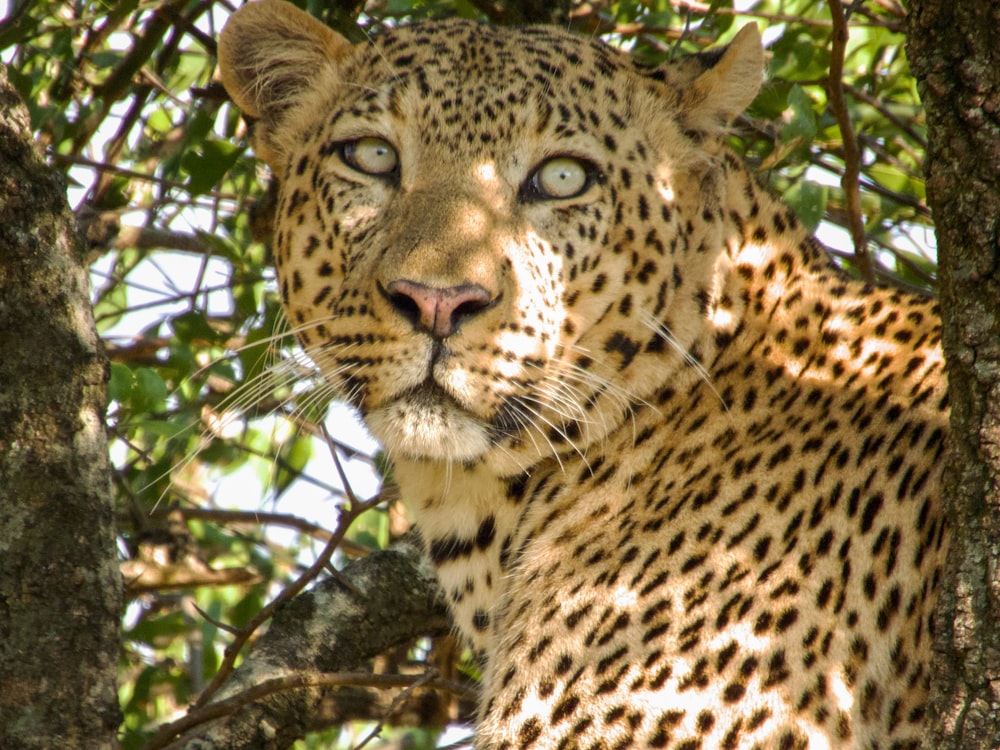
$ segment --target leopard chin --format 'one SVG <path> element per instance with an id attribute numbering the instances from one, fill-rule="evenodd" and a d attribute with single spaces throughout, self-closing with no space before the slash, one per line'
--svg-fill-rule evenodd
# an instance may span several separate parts
<path id="1" fill-rule="evenodd" d="M 423 387 L 410 391 L 387 404 L 369 412 L 364 419 L 370 432 L 383 446 L 390 456 L 401 456 L 413 459 L 429 459 L 464 462 L 478 459 L 492 447 L 489 427 L 461 407 L 439 387 Z"/>

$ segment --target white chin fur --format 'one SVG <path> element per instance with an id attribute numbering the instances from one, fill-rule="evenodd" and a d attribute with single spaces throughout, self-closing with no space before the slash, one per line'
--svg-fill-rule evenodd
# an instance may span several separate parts
<path id="1" fill-rule="evenodd" d="M 480 422 L 450 406 L 415 405 L 404 401 L 398 401 L 370 412 L 364 420 L 370 432 L 382 445 L 389 455 L 403 455 L 408 457 L 457 461 L 471 460 L 482 456 L 491 446 L 486 429 Z"/>

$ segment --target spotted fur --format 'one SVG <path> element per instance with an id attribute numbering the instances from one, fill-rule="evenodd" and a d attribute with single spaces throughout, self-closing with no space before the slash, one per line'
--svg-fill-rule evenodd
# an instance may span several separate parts
<path id="1" fill-rule="evenodd" d="M 946 541 L 938 497 L 947 408 L 936 305 L 928 298 L 859 283 L 837 270 L 788 208 L 771 198 L 723 143 L 727 126 L 753 98 L 761 81 L 762 55 L 756 28 L 744 29 L 725 51 L 648 69 L 600 43 L 550 28 L 498 29 L 463 21 L 432 22 L 389 31 L 372 43 L 353 46 L 289 5 L 267 0 L 237 12 L 219 42 L 222 76 L 235 101 L 257 121 L 256 147 L 281 182 L 274 254 L 287 313 L 306 352 L 362 416 L 394 461 L 396 479 L 413 509 L 460 631 L 485 659 L 477 748 L 872 748 L 917 748 L 925 709 L 933 600 Z"/>

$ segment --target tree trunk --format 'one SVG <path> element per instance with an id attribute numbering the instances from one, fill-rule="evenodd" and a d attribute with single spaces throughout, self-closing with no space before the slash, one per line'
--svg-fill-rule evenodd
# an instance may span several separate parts
<path id="1" fill-rule="evenodd" d="M 927 113 L 929 147 L 926 158 L 927 194 L 936 224 L 944 331 L 944 345 L 949 371 L 953 437 L 945 478 L 947 511 L 953 539 L 937 612 L 930 726 L 924 747 L 940 750 L 1000 749 L 1000 378 L 1000 4 L 992 0 L 912 0 L 908 41 L 909 57 Z"/>
<path id="2" fill-rule="evenodd" d="M 91 313 L 87 278 L 74 219 L 68 208 L 62 178 L 44 163 L 32 144 L 28 113 L 7 81 L 6 69 L 0 64 L 0 748 L 50 748 L 90 750 L 113 747 L 119 719 L 116 688 L 121 602 L 104 420 L 106 367 Z"/>

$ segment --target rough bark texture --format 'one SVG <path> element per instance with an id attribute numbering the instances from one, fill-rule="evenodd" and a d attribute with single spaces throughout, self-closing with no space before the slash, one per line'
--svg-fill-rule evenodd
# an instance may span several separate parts
<path id="1" fill-rule="evenodd" d="M 309 674 L 327 674 L 356 669 L 378 654 L 421 635 L 448 633 L 450 625 L 435 576 L 417 550 L 406 547 L 371 555 L 344 568 L 339 579 L 326 580 L 280 609 L 244 663 L 235 671 L 214 702 L 234 698 L 267 681 Z M 201 725 L 171 746 L 191 750 L 275 750 L 288 747 L 316 724 L 316 716 L 337 717 L 378 716 L 377 707 L 388 708 L 388 703 L 369 693 L 325 687 L 307 687 L 273 693 L 211 723 Z M 401 708 L 418 714 L 416 723 L 433 724 L 432 717 L 439 707 L 436 696 L 425 693 Z"/>
<path id="2" fill-rule="evenodd" d="M 121 602 L 104 422 L 106 369 L 90 309 L 87 272 L 81 260 L 79 239 L 60 175 L 45 165 L 32 145 L 28 114 L 7 80 L 6 69 L 0 66 L 0 747 L 11 750 L 26 748 L 96 749 L 113 747 L 119 718 L 116 687 Z"/>
<path id="3" fill-rule="evenodd" d="M 938 610 L 931 721 L 925 747 L 940 750 L 992 750 L 1000 747 L 1000 444 L 1000 4 L 993 0 L 912 0 L 907 52 L 926 108 L 930 142 L 926 164 L 928 199 L 933 211 L 938 240 L 945 351 L 949 363 L 953 440 L 946 473 L 946 493 L 953 540 Z"/>

